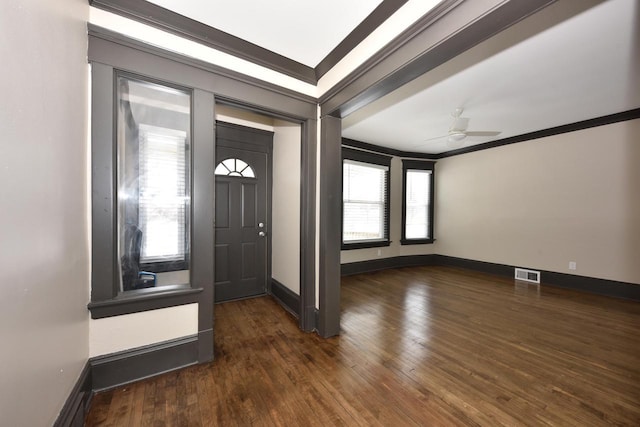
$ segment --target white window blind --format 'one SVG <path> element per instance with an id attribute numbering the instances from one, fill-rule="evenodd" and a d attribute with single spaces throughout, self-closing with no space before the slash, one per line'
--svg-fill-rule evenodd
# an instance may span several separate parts
<path id="1" fill-rule="evenodd" d="M 146 125 L 140 125 L 139 142 L 139 224 L 142 231 L 141 263 L 177 261 L 185 259 L 187 225 L 186 220 L 186 208 L 189 200 L 187 184 L 188 180 L 186 168 L 187 147 L 186 132 Z"/>
<path id="2" fill-rule="evenodd" d="M 388 170 L 387 166 L 366 163 L 345 159 L 343 163 L 343 240 L 346 244 L 361 241 L 383 240 L 387 238 L 385 231 L 386 218 L 388 214 L 386 210 L 386 196 Z"/>
<path id="3" fill-rule="evenodd" d="M 406 170 L 406 192 L 405 197 L 406 203 L 405 234 L 405 239 L 429 239 L 430 221 L 430 208 L 429 204 L 431 199 L 430 194 L 431 170 Z"/>

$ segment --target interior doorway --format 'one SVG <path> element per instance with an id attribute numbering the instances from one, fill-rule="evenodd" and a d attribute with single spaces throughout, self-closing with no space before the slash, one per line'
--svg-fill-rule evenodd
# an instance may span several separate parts
<path id="1" fill-rule="evenodd" d="M 266 288 L 253 288 L 243 295 L 228 294 L 223 281 L 230 282 L 229 273 L 241 267 L 238 260 L 245 264 L 245 270 L 252 265 L 241 259 L 244 254 L 230 256 L 234 265 L 229 265 L 229 248 L 224 248 L 227 230 L 221 230 L 221 226 L 226 224 L 228 211 L 219 212 L 221 207 L 216 205 L 216 254 L 214 270 L 216 286 L 215 301 L 219 302 L 261 295 L 272 295 L 286 310 L 299 319 L 300 327 L 307 331 L 315 327 L 307 323 L 313 319 L 313 300 L 305 304 L 302 285 L 310 272 L 303 268 L 303 261 L 309 263 L 308 255 L 314 247 L 304 246 L 303 223 L 302 218 L 307 213 L 302 209 L 308 193 L 302 190 L 306 182 L 303 176 L 305 150 L 304 143 L 306 126 L 302 123 L 240 106 L 222 103 L 216 105 L 216 166 L 228 159 L 229 171 L 224 165 L 216 175 L 216 200 L 233 197 L 231 185 L 244 186 L 245 196 L 254 190 L 250 185 L 259 181 L 260 177 L 227 176 L 237 167 L 232 162 L 235 158 L 239 159 L 237 174 L 243 170 L 250 175 L 258 172 L 253 167 L 257 160 L 248 158 L 247 154 L 266 151 L 255 146 L 255 141 L 247 140 L 266 134 L 272 137 L 267 184 L 268 204 L 267 221 L 257 221 L 258 229 L 243 232 L 256 234 L 265 241 L 268 253 L 266 257 Z M 313 287 L 306 291 L 306 298 L 314 298 Z M 242 213 L 229 215 L 242 221 Z M 245 242 L 245 252 L 251 248 L 251 242 Z M 250 269 L 244 274 L 246 283 L 251 273 Z M 309 306 L 303 316 L 303 306 Z M 225 269 L 219 266 L 225 264 L 230 267 Z M 260 232 L 266 233 L 264 237 L 260 236 Z M 312 281 L 304 286 L 313 285 Z M 252 173 L 246 166 L 251 166 Z"/>

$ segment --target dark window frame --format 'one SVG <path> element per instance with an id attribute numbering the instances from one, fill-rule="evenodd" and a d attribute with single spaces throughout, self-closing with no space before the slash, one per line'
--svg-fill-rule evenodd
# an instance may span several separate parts
<path id="1" fill-rule="evenodd" d="M 434 199 L 435 177 L 435 161 L 411 160 L 403 159 L 402 176 L 402 212 L 401 235 L 400 245 L 431 244 L 435 241 L 433 230 L 434 230 Z M 429 206 L 429 228 L 428 232 L 429 238 L 411 239 L 406 239 L 406 190 L 407 172 L 410 170 L 426 170 L 431 171 L 430 179 Z"/>
<path id="2" fill-rule="evenodd" d="M 202 149 L 206 142 L 196 136 L 206 134 L 208 125 L 197 117 L 201 112 L 195 110 L 198 100 L 207 97 L 213 106 L 213 95 L 200 90 L 131 71 L 94 63 L 92 67 L 92 115 L 95 123 L 100 121 L 102 125 L 93 125 L 91 141 L 92 153 L 92 285 L 91 300 L 88 305 L 92 318 L 96 319 L 199 302 L 199 294 L 203 289 L 194 285 L 196 281 L 191 270 L 189 284 L 158 287 L 120 292 L 120 279 L 118 271 L 117 218 L 118 207 L 117 164 L 117 137 L 116 130 L 118 94 L 116 81 L 120 77 L 157 84 L 187 92 L 191 98 L 191 139 L 188 153 L 191 170 L 195 161 L 194 152 Z M 195 189 L 207 186 L 203 181 L 206 175 L 191 173 L 189 185 L 192 197 Z M 141 267 L 157 272 L 166 271 L 171 263 L 141 263 Z M 193 224 L 195 216 L 199 214 L 193 210 L 197 207 L 193 203 L 188 223 Z M 193 245 L 192 237 L 187 237 L 187 241 Z M 185 264 L 186 260 L 178 260 L 178 264 Z"/>
<path id="3" fill-rule="evenodd" d="M 391 243 L 390 238 L 390 188 L 391 157 L 375 153 L 342 147 L 342 166 L 344 166 L 344 160 L 349 160 L 381 166 L 385 166 L 388 168 L 386 172 L 385 222 L 384 227 L 384 237 L 382 240 L 360 241 L 352 243 L 345 243 L 343 231 L 344 223 L 344 201 L 343 188 L 341 185 L 341 235 L 341 250 L 350 250 L 390 246 Z M 341 174 L 343 173 L 344 167 L 341 167 Z"/>

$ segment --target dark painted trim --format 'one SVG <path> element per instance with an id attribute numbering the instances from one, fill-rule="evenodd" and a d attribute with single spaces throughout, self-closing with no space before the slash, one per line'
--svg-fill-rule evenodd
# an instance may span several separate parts
<path id="1" fill-rule="evenodd" d="M 309 104 L 309 108 L 303 108 L 301 104 L 288 109 L 281 110 L 289 114 L 281 117 L 316 118 L 317 113 L 316 108 L 317 102 L 316 98 L 219 66 L 151 45 L 110 30 L 88 23 L 89 45 L 89 61 L 107 63 L 116 67 L 129 68 L 126 64 L 131 63 L 130 52 L 125 50 L 107 51 L 114 48 L 111 44 L 129 48 L 188 66 L 194 69 L 210 73 L 274 93 Z M 224 99 L 231 105 L 245 105 L 238 96 L 244 87 L 238 85 L 223 93 L 211 89 L 215 86 L 222 86 L 230 84 L 207 73 L 208 78 L 200 78 L 196 80 L 207 82 L 199 87 L 216 93 L 217 100 Z M 176 81 L 181 81 L 182 85 L 197 87 L 195 83 L 196 77 L 194 72 L 183 72 L 176 76 Z M 166 67 L 165 63 L 155 66 L 149 67 L 148 75 L 156 74 Z M 123 58 L 129 58 L 128 62 Z"/>
<path id="2" fill-rule="evenodd" d="M 515 267 L 507 265 L 480 261 L 443 255 L 435 254 L 435 265 L 442 266 L 448 266 L 462 268 L 501 276 L 510 277 L 514 276 L 514 269 Z"/>
<path id="3" fill-rule="evenodd" d="M 315 315 L 316 297 L 316 211 L 317 125 L 316 120 L 309 120 L 302 124 L 301 134 L 301 159 L 300 204 L 300 314 L 299 324 L 301 329 L 306 332 L 311 332 L 317 328 L 317 323 Z"/>
<path id="4" fill-rule="evenodd" d="M 197 341 L 198 349 L 198 363 L 203 363 L 211 361 L 214 359 L 214 335 L 213 322 L 209 328 L 204 328 L 199 323 L 199 328 Z M 211 314 L 213 316 L 213 308 L 210 308 Z M 204 309 L 199 307 L 199 311 Z"/>
<path id="5" fill-rule="evenodd" d="M 215 233 L 213 225 L 215 215 L 214 210 L 215 190 L 214 181 L 212 177 L 215 166 L 215 124 L 213 119 L 215 115 L 215 98 L 213 93 L 200 89 L 194 89 L 193 104 L 192 195 L 191 206 L 191 219 L 192 223 L 191 242 L 192 248 L 191 253 L 190 276 L 191 286 L 203 289 L 198 299 L 198 334 L 213 330 L 214 316 L 214 288 L 213 283 L 215 263 L 214 249 Z M 203 363 L 214 359 L 213 338 L 210 342 L 198 340 L 198 362 Z"/>
<path id="6" fill-rule="evenodd" d="M 430 161 L 412 160 L 402 159 L 402 198 L 401 221 L 401 245 L 430 244 L 434 242 L 434 223 L 435 177 L 435 161 Z M 406 239 L 406 179 L 408 170 L 427 170 L 431 171 L 429 183 L 429 210 L 428 214 L 429 218 L 429 223 L 428 238 L 416 239 Z"/>
<path id="7" fill-rule="evenodd" d="M 416 152 L 409 152 L 381 146 L 347 138 L 342 138 L 342 147 L 350 147 L 374 152 L 402 158 L 410 158 L 430 160 L 435 158 L 436 155 Z"/>
<path id="8" fill-rule="evenodd" d="M 313 68 L 284 56 L 232 35 L 149 2 L 141 0 L 89 0 L 90 5 L 160 29 L 187 39 L 260 65 L 308 83 L 314 84 L 377 28 L 405 4 L 408 0 L 384 0 L 324 58 Z"/>
<path id="9" fill-rule="evenodd" d="M 543 284 L 565 288 L 573 289 L 612 297 L 627 299 L 635 301 L 640 301 L 640 284 L 636 284 L 582 276 L 546 271 L 542 271 L 541 274 L 544 280 Z"/>
<path id="10" fill-rule="evenodd" d="M 341 250 L 354 250 L 370 248 L 383 247 L 388 247 L 392 242 L 389 240 L 384 240 L 380 241 L 362 241 L 351 243 L 347 243 L 341 242 Z M 388 223 L 384 225 L 388 230 Z"/>
<path id="11" fill-rule="evenodd" d="M 54 424 L 54 427 L 80 427 L 84 426 L 84 421 L 89 409 L 93 395 L 92 386 L 92 379 L 90 366 L 88 360 L 81 372 L 79 377 L 75 384 Z"/>
<path id="12" fill-rule="evenodd" d="M 626 299 L 640 301 L 640 284 L 636 284 L 583 276 L 574 275 L 543 270 L 532 267 L 507 265 L 473 260 L 442 255 L 436 255 L 436 265 L 450 266 L 468 269 L 513 278 L 515 267 L 541 271 L 541 284 L 546 285 L 572 289 L 606 296 Z"/>
<path id="13" fill-rule="evenodd" d="M 313 68 L 303 64 L 242 39 L 176 13 L 144 0 L 89 0 L 90 5 L 160 29 L 215 49 L 269 68 L 308 83 L 317 84 L 316 73 Z"/>
<path id="14" fill-rule="evenodd" d="M 124 351 L 88 359 L 91 369 L 92 383 L 94 392 L 105 390 L 189 366 L 198 363 L 198 337 L 194 335 Z"/>
<path id="15" fill-rule="evenodd" d="M 366 18 L 315 67 L 315 75 L 318 80 L 332 68 L 385 21 L 407 2 L 407 0 L 383 0 Z"/>
<path id="16" fill-rule="evenodd" d="M 408 152 L 403 151 L 346 138 L 342 138 L 342 146 L 351 147 L 404 158 L 428 159 L 435 160 L 503 146 L 571 132 L 632 120 L 640 118 L 640 108 L 630 110 L 560 126 L 541 130 L 472 146 L 435 154 Z"/>
<path id="17" fill-rule="evenodd" d="M 468 147 L 432 155 L 433 158 L 439 159 L 488 149 L 542 138 L 601 126 L 640 118 L 640 108 L 635 109 L 609 115 L 546 129 L 512 137 L 502 139 Z"/>
<path id="18" fill-rule="evenodd" d="M 345 276 L 364 273 L 393 268 L 412 266 L 446 266 L 466 269 L 510 278 L 514 278 L 514 271 L 516 267 L 541 271 L 541 285 L 559 287 L 611 297 L 640 301 L 640 284 L 636 284 L 548 271 L 525 266 L 517 266 L 486 262 L 435 254 L 425 255 L 403 256 L 379 259 L 375 259 L 351 263 L 341 264 L 341 275 Z"/>
<path id="19" fill-rule="evenodd" d="M 114 118 L 115 107 L 114 102 L 114 70 L 112 66 L 101 64 L 93 64 L 91 68 L 91 115 L 92 119 L 91 130 L 91 189 L 92 193 L 91 210 L 92 237 L 91 242 L 91 301 L 98 301 L 109 300 L 118 294 L 117 280 L 117 266 L 115 257 L 116 205 L 115 193 L 116 189 L 116 178 L 114 173 L 116 154 L 116 144 L 114 144 L 114 131 L 115 127 Z"/>
<path id="20" fill-rule="evenodd" d="M 316 328 L 313 312 L 316 304 L 315 298 L 316 190 L 317 104 L 314 98 L 268 84 L 216 66 L 171 53 L 118 34 L 90 26 L 89 47 L 89 60 L 92 64 L 92 69 L 107 70 L 106 75 L 112 75 L 114 68 L 133 72 L 138 75 L 151 76 L 155 79 L 175 83 L 214 94 L 216 101 L 302 124 L 301 183 L 301 291 L 303 308 L 300 323 L 304 331 L 310 331 Z M 213 317 L 209 310 L 213 311 L 213 296 L 204 285 L 202 295 L 199 299 L 199 333 L 204 337 L 213 328 Z M 113 124 L 96 120 L 102 130 L 107 129 L 112 133 Z M 209 340 L 211 345 L 203 342 L 200 350 L 211 349 L 213 340 Z M 94 78 L 93 83 L 97 90 L 105 90 Z M 202 161 L 215 161 L 206 154 L 202 156 Z M 205 327 L 202 320 L 211 316 L 211 322 Z M 107 108 L 103 106 L 101 111 L 113 112 L 113 106 Z M 214 127 L 212 110 L 210 115 L 212 132 Z M 101 277 L 94 268 L 94 277 Z M 201 353 L 199 361 L 206 360 Z M 100 242 L 94 236 L 94 244 Z M 111 144 L 112 134 L 107 140 Z M 112 88 L 106 92 L 112 94 Z M 213 171 L 213 165 L 208 171 Z"/>
<path id="21" fill-rule="evenodd" d="M 91 312 L 92 319 L 97 319 L 157 309 L 170 307 L 198 302 L 203 289 L 201 288 L 180 287 L 176 289 L 157 290 L 163 288 L 151 288 L 123 293 L 113 298 L 106 300 L 90 302 L 87 307 Z"/>
<path id="22" fill-rule="evenodd" d="M 342 147 L 342 156 L 343 160 L 346 159 L 362 162 L 375 164 L 388 167 L 389 169 L 391 166 L 391 157 L 384 155 L 366 151 L 359 150 L 355 150 L 347 147 Z"/>
<path id="23" fill-rule="evenodd" d="M 283 308 L 295 317 L 299 319 L 300 309 L 300 296 L 296 294 L 276 279 L 271 278 L 271 291 L 270 293 Z"/>
<path id="24" fill-rule="evenodd" d="M 319 311 L 319 322 L 317 328 L 319 335 L 326 338 L 340 334 L 340 256 L 341 234 L 342 176 L 341 119 L 329 116 L 321 118 L 320 163 L 320 190 L 319 199 L 320 203 L 319 256 L 319 299 L 318 303 Z"/>
<path id="25" fill-rule="evenodd" d="M 341 265 L 341 275 L 346 276 L 371 272 L 394 268 L 399 268 L 413 266 L 428 266 L 435 265 L 434 263 L 436 259 L 434 255 L 427 254 L 429 255 L 421 255 L 401 256 L 368 260 L 358 262 L 346 263 Z"/>
<path id="26" fill-rule="evenodd" d="M 494 7 L 487 7 L 487 12 L 479 18 L 475 2 L 467 2 L 459 0 L 444 0 L 346 77 L 320 97 L 321 109 L 321 116 L 330 115 L 344 117 L 451 59 L 544 7 L 554 2 L 554 0 L 517 0 L 493 1 Z M 448 28 L 446 34 L 437 34 L 443 28 Z"/>

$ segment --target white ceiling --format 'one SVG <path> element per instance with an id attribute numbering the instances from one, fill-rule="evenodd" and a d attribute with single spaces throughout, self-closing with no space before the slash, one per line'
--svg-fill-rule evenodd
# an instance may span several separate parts
<path id="1" fill-rule="evenodd" d="M 625 111 L 640 107 L 640 0 L 559 0 L 550 6 L 343 119 L 343 137 L 401 150 L 434 154 Z M 382 0 L 325 0 L 321 2 L 294 0 L 233 0 L 149 0 L 154 3 L 312 67 L 316 65 L 380 4 Z M 468 137 L 456 146 L 449 143 L 446 136 L 453 121 L 451 114 L 456 108 L 464 108 L 463 117 L 469 118 L 467 131 L 500 131 L 499 135 L 491 137 Z M 336 9 L 340 10 L 339 15 L 330 13 Z"/>
<path id="2" fill-rule="evenodd" d="M 609 0 L 605 2 L 577 0 L 561 0 L 556 3 L 384 97 L 343 119 L 343 137 L 407 151 L 438 153 L 460 147 L 449 144 L 446 137 L 427 141 L 431 138 L 446 135 L 452 122 L 451 112 L 456 108 L 465 108 L 462 116 L 470 118 L 468 131 L 502 131 L 495 137 L 466 137 L 464 147 L 603 116 L 640 107 L 640 2 L 636 0 Z"/>
<path id="3" fill-rule="evenodd" d="M 320 1 L 302 0 L 232 0 L 148 0 L 155 4 L 250 42 L 311 67 L 315 67 L 323 59 L 361 22 L 380 4 L 382 0 L 324 0 Z M 340 14 L 335 14 L 333 10 L 339 10 Z"/>

